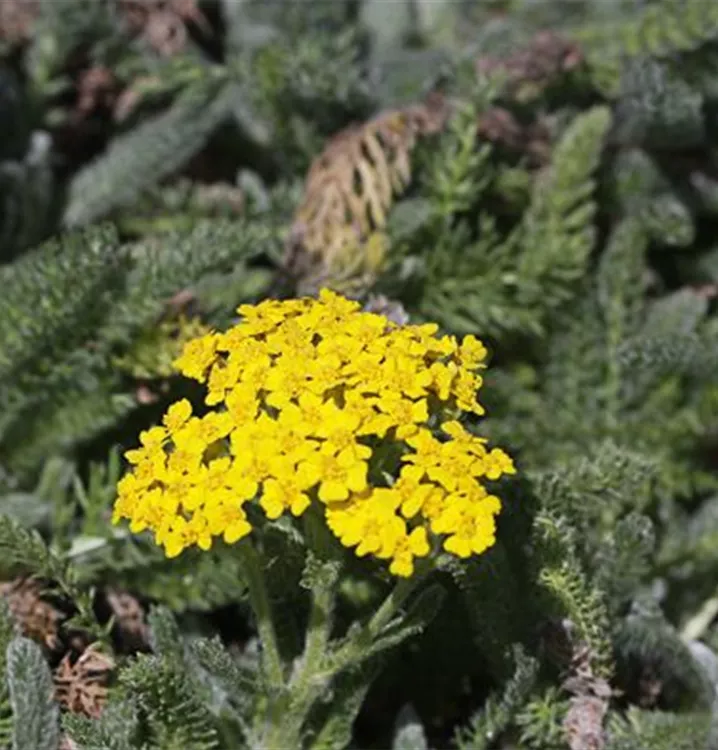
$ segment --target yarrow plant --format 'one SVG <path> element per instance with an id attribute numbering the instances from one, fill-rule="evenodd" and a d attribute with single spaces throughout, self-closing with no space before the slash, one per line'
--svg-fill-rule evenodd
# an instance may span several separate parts
<path id="1" fill-rule="evenodd" d="M 224 333 L 212 332 L 188 342 L 176 364 L 181 373 L 207 385 L 207 414 L 197 416 L 186 398 L 170 406 L 161 425 L 140 433 L 141 446 L 125 455 L 134 468 L 121 479 L 112 522 L 127 518 L 134 533 L 149 529 L 171 558 L 194 544 L 207 551 L 219 535 L 230 545 L 253 532 L 247 506 L 258 504 L 269 520 L 288 513 L 299 517 L 313 506 L 323 509 L 327 526 L 340 542 L 360 556 L 371 555 L 388 562 L 392 575 L 411 577 L 415 560 L 440 549 L 462 558 L 482 553 L 495 542 L 495 518 L 502 504 L 482 483 L 516 472 L 509 456 L 462 426 L 462 417 L 485 412 L 477 400 L 487 349 L 474 337 L 437 336 L 438 325 L 399 325 L 325 289 L 317 299 L 269 300 L 237 308 L 244 320 Z"/>

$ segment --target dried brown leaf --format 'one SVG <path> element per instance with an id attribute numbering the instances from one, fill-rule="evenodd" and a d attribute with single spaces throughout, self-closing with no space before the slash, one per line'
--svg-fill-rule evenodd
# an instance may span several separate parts
<path id="1" fill-rule="evenodd" d="M 303 200 L 296 213 L 286 248 L 285 267 L 295 278 L 332 276 L 337 266 L 351 265 L 350 256 L 360 255 L 368 238 L 384 227 L 395 197 L 405 189 L 411 178 L 411 153 L 418 137 L 438 132 L 443 128 L 449 110 L 443 97 L 435 95 L 425 102 L 382 113 L 365 123 L 346 128 L 331 139 L 322 153 L 314 160 L 306 177 Z"/>
<path id="2" fill-rule="evenodd" d="M 479 117 L 478 134 L 481 139 L 526 155 L 531 165 L 539 166 L 547 164 L 550 158 L 551 150 L 551 133 L 544 122 L 538 121 L 527 125 L 520 123 L 510 111 L 501 107 L 491 107 Z"/>
<path id="3" fill-rule="evenodd" d="M 57 750 L 79 750 L 77 745 L 67 733 L 63 733 L 60 738 L 60 742 Z"/>
<path id="4" fill-rule="evenodd" d="M 564 719 L 563 726 L 570 750 L 602 750 L 605 746 L 605 738 L 603 724 L 608 708 L 608 703 L 606 699 L 588 695 L 583 695 L 571 698 L 569 709 Z"/>
<path id="5" fill-rule="evenodd" d="M 119 8 L 129 29 L 143 38 L 155 51 L 164 56 L 171 56 L 185 49 L 188 37 L 188 24 L 193 24 L 206 33 L 209 29 L 209 24 L 199 8 L 196 0 L 119 0 Z"/>
<path id="6" fill-rule="evenodd" d="M 100 65 L 96 65 L 80 73 L 76 82 L 77 98 L 74 108 L 74 117 L 83 120 L 100 107 L 105 107 L 110 111 L 114 106 L 118 91 L 118 86 L 112 71 L 108 68 Z"/>
<path id="7" fill-rule="evenodd" d="M 541 31 L 534 36 L 527 46 L 503 58 L 485 56 L 478 59 L 476 63 L 477 73 L 481 76 L 501 71 L 506 77 L 506 95 L 525 101 L 539 95 L 558 78 L 577 68 L 583 61 L 584 57 L 578 45 L 574 42 L 550 31 Z"/>
<path id="8" fill-rule="evenodd" d="M 563 688 L 572 696 L 569 702 L 569 709 L 563 721 L 563 727 L 570 750 L 603 750 L 605 742 L 604 722 L 613 692 L 611 687 L 606 679 L 595 674 L 593 665 L 595 657 L 589 645 L 572 637 L 573 633 L 569 632 L 569 639 L 573 646 L 573 650 L 567 678 L 563 681 Z"/>
<path id="9" fill-rule="evenodd" d="M 62 707 L 71 712 L 95 718 L 101 714 L 107 699 L 107 685 L 111 673 L 115 666 L 114 660 L 91 644 L 73 664 L 68 652 L 54 671 L 55 699 Z"/>
<path id="10" fill-rule="evenodd" d="M 113 614 L 122 641 L 128 648 L 135 649 L 146 648 L 149 642 L 149 627 L 146 621 L 144 609 L 137 599 L 126 591 L 111 590 L 107 592 L 107 600 Z"/>
<path id="11" fill-rule="evenodd" d="M 19 45 L 28 41 L 31 36 L 33 25 L 39 14 L 39 0 L 0 0 L 0 39 L 12 45 Z"/>
<path id="12" fill-rule="evenodd" d="M 59 643 L 59 625 L 64 615 L 51 604 L 41 598 L 42 584 L 35 579 L 27 578 L 18 578 L 11 581 L 0 583 L 0 593 L 6 600 L 12 617 L 24 635 L 42 644 L 50 650 L 56 649 Z"/>

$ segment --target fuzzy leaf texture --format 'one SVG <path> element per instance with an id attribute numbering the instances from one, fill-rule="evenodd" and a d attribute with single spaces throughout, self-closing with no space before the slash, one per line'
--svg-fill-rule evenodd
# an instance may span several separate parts
<path id="1" fill-rule="evenodd" d="M 685 713 L 681 714 L 668 712 L 642 711 L 634 707 L 630 709 L 626 718 L 615 716 L 609 727 L 606 750 L 691 750 L 702 748 L 714 750 L 715 744 L 709 742 L 711 718 L 709 713 Z"/>
<path id="2" fill-rule="evenodd" d="M 64 226 L 71 227 L 87 224 L 136 199 L 141 192 L 178 169 L 203 146 L 214 131 L 229 115 L 232 101 L 236 93 L 232 85 L 221 80 L 205 81 L 187 90 L 168 111 L 143 124 L 123 137 L 114 141 L 107 153 L 80 171 L 72 181 L 63 219 Z"/>
<path id="3" fill-rule="evenodd" d="M 12 619 L 7 600 L 3 598 L 0 602 L 0 674 L 7 675 L 7 659 L 8 647 L 15 635 L 15 625 Z M 12 707 L 10 702 L 9 687 L 7 679 L 3 679 L 0 683 L 0 747 L 7 748 L 12 744 L 12 730 L 13 722 Z"/>
<path id="4" fill-rule="evenodd" d="M 59 741 L 58 709 L 53 700 L 54 688 L 51 674 L 40 647 L 31 640 L 24 638 L 14 638 L 7 648 L 7 672 L 10 697 L 13 713 L 13 727 L 12 750 L 57 750 Z"/>
<path id="5" fill-rule="evenodd" d="M 518 712 L 522 710 L 527 703 L 537 681 L 539 665 L 537 661 L 525 653 L 522 647 L 517 646 L 514 650 L 515 671 L 501 693 L 490 695 L 482 709 L 473 716 L 468 727 L 461 730 L 456 736 L 458 750 L 489 750 L 501 735 L 510 726 Z"/>
<path id="6" fill-rule="evenodd" d="M 576 38 L 585 46 L 591 75 L 596 85 L 605 95 L 615 96 L 619 90 L 622 66 L 626 59 L 651 55 L 661 58 L 669 58 L 677 53 L 692 51 L 718 36 L 718 9 L 714 4 L 698 0 L 659 0 L 641 7 L 637 12 L 617 23 L 607 23 L 592 25 L 576 31 Z"/>
<path id="7" fill-rule="evenodd" d="M 525 305 L 536 305 L 540 302 L 548 306 L 555 306 L 574 294 L 570 285 L 584 274 L 589 255 L 595 242 L 595 232 L 592 221 L 597 207 L 593 198 L 594 184 L 593 175 L 599 163 L 605 134 L 611 123 L 610 109 L 603 107 L 597 107 L 578 116 L 563 135 L 552 156 L 552 166 L 548 172 L 537 180 L 533 190 L 531 204 L 524 219 L 523 234 L 523 250 L 516 270 L 519 301 Z"/>
<path id="8" fill-rule="evenodd" d="M 192 684 L 192 679 L 184 670 L 170 659 L 155 656 L 139 655 L 120 675 L 121 694 L 136 700 L 147 740 L 161 747 L 188 750 L 218 750 L 219 740 L 213 718 Z"/>
<path id="9" fill-rule="evenodd" d="M 397 718 L 396 726 L 392 746 L 392 750 L 428 750 L 428 745 L 423 726 L 418 715 L 411 705 L 407 705 L 402 708 Z"/>
<path id="10" fill-rule="evenodd" d="M 28 574 L 64 580 L 68 566 L 49 550 L 37 531 L 26 529 L 19 523 L 8 516 L 0 515 L 0 558 L 2 562 L 0 566 L 4 576 L 11 576 L 18 573 Z"/>
<path id="11" fill-rule="evenodd" d="M 132 750 L 141 746 L 138 740 L 139 722 L 137 706 L 131 701 L 124 702 L 114 701 L 105 707 L 100 717 L 96 719 L 89 718 L 79 714 L 68 713 L 63 716 L 62 723 L 65 731 L 80 750 Z"/>

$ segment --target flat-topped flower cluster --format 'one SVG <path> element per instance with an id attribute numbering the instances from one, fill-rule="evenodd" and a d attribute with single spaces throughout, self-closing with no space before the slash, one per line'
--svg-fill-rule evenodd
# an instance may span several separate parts
<path id="1" fill-rule="evenodd" d="M 207 551 L 217 535 L 230 545 L 253 531 L 246 510 L 249 503 L 258 503 L 270 520 L 288 512 L 299 517 L 314 503 L 323 508 L 328 527 L 345 546 L 389 561 L 392 574 L 411 576 L 415 558 L 426 556 L 439 545 L 460 558 L 483 552 L 495 542 L 495 518 L 502 504 L 481 482 L 515 472 L 512 461 L 501 449 L 488 449 L 485 440 L 470 433 L 460 424 L 461 413 L 484 413 L 476 398 L 486 350 L 476 338 L 437 337 L 437 325 L 396 325 L 377 313 L 363 312 L 359 304 L 324 289 L 318 299 L 270 300 L 237 309 L 244 320 L 226 332 L 214 332 L 188 342 L 176 364 L 182 374 L 206 384 L 208 413 L 197 417 L 186 399 L 171 405 L 161 424 L 140 434 L 141 447 L 125 454 L 133 469 L 119 482 L 113 522 L 128 518 L 132 532 L 150 529 L 171 558 L 193 544 Z"/>

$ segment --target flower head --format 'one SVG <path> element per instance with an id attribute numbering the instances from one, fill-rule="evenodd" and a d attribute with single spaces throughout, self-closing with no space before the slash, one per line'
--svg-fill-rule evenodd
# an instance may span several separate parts
<path id="1" fill-rule="evenodd" d="M 256 504 L 271 521 L 284 514 L 300 517 L 313 504 L 323 510 L 327 525 L 341 543 L 359 555 L 388 560 L 391 574 L 410 577 L 416 561 L 440 547 L 459 558 L 481 553 L 495 542 L 495 520 L 502 503 L 481 484 L 515 472 L 510 456 L 469 431 L 461 422 L 462 413 L 483 414 L 475 395 L 483 383 L 477 371 L 483 367 L 487 349 L 474 337 L 439 336 L 437 325 L 399 325 L 378 314 L 361 310 L 359 304 L 323 289 L 318 299 L 270 300 L 238 308 L 243 321 L 224 333 L 211 333 L 188 342 L 175 364 L 182 374 L 206 384 L 208 412 L 200 417 L 185 398 L 169 407 L 160 425 L 140 434 L 140 447 L 126 453 L 132 470 L 120 481 L 112 522 L 127 518 L 134 533 L 149 529 L 171 558 L 192 545 L 208 550 L 217 536 L 232 545 L 253 531 L 246 506 Z"/>

